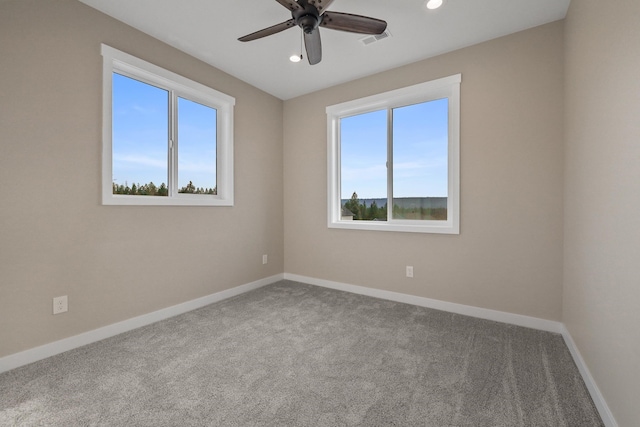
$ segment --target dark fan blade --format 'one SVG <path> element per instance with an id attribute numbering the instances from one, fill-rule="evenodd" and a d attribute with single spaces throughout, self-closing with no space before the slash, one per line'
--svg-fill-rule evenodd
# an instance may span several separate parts
<path id="1" fill-rule="evenodd" d="M 307 56 L 310 65 L 314 65 L 320 62 L 322 58 L 322 50 L 321 43 L 320 32 L 317 27 L 311 34 L 304 33 L 304 39 Z"/>
<path id="2" fill-rule="evenodd" d="M 296 26 L 294 18 L 289 20 L 281 23 L 268 28 L 263 29 L 240 38 L 237 40 L 244 42 L 255 40 L 267 36 L 272 35 L 292 27 Z"/>
<path id="3" fill-rule="evenodd" d="M 296 1 L 292 0 L 275 0 L 279 3 L 291 11 L 302 9 L 302 8 Z"/>
<path id="4" fill-rule="evenodd" d="M 322 16 L 322 20 L 320 26 L 336 30 L 366 34 L 381 34 L 385 31 L 387 24 L 385 21 L 369 17 L 337 12 L 325 12 Z"/>
<path id="5" fill-rule="evenodd" d="M 320 14 L 329 7 L 331 3 L 335 0 L 309 0 L 308 3 L 316 7 L 316 8 Z"/>

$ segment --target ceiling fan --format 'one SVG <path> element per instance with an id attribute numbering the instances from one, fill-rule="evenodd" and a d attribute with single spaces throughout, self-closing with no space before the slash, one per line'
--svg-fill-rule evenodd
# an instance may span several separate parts
<path id="1" fill-rule="evenodd" d="M 322 58 L 321 40 L 319 30 L 319 26 L 331 29 L 364 34 L 382 34 L 388 25 L 385 21 L 374 18 L 346 13 L 325 11 L 334 0 L 275 0 L 292 12 L 292 18 L 286 21 L 239 38 L 238 40 L 244 42 L 250 41 L 274 34 L 298 25 L 303 30 L 305 47 L 309 64 L 314 65 L 320 62 Z"/>

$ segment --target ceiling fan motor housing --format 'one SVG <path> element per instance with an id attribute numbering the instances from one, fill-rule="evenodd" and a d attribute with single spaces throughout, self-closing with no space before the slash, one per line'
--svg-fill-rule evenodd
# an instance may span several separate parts
<path id="1" fill-rule="evenodd" d="M 302 7 L 292 12 L 292 16 L 296 23 L 306 34 L 310 34 L 318 27 L 320 23 L 320 19 L 318 10 L 315 6 L 310 4 L 305 0 L 301 0 L 297 2 Z"/>
<path id="2" fill-rule="evenodd" d="M 299 18 L 297 22 L 299 26 L 303 29 L 304 32 L 308 34 L 312 33 L 314 29 L 318 27 L 319 22 L 318 18 L 312 15 L 304 15 L 303 17 Z"/>

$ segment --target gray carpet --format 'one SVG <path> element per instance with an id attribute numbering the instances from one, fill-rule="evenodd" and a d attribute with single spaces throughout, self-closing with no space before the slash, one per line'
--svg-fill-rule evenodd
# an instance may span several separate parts
<path id="1" fill-rule="evenodd" d="M 283 281 L 185 314 L 1 374 L 0 379 L 0 425 L 105 426 L 551 426 L 603 426 L 561 335 L 497 323 L 293 282 Z"/>

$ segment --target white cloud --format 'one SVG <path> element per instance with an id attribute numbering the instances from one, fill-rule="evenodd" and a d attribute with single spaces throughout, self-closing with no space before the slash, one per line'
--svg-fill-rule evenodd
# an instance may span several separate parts
<path id="1" fill-rule="evenodd" d="M 179 172 L 185 172 L 204 173 L 215 174 L 215 165 L 210 162 L 186 162 L 180 161 L 178 168 Z"/>
<path id="2" fill-rule="evenodd" d="M 150 157 L 141 155 L 124 155 L 114 154 L 113 158 L 114 162 L 120 162 L 127 163 L 131 165 L 140 165 L 149 167 L 167 169 L 167 161 L 165 160 Z"/>
<path id="3" fill-rule="evenodd" d="M 345 181 L 357 180 L 359 181 L 372 180 L 376 180 L 382 177 L 386 177 L 387 172 L 386 170 L 386 166 L 382 165 L 374 165 L 370 166 L 361 168 L 352 168 L 344 167 L 341 172 L 342 180 Z"/>

